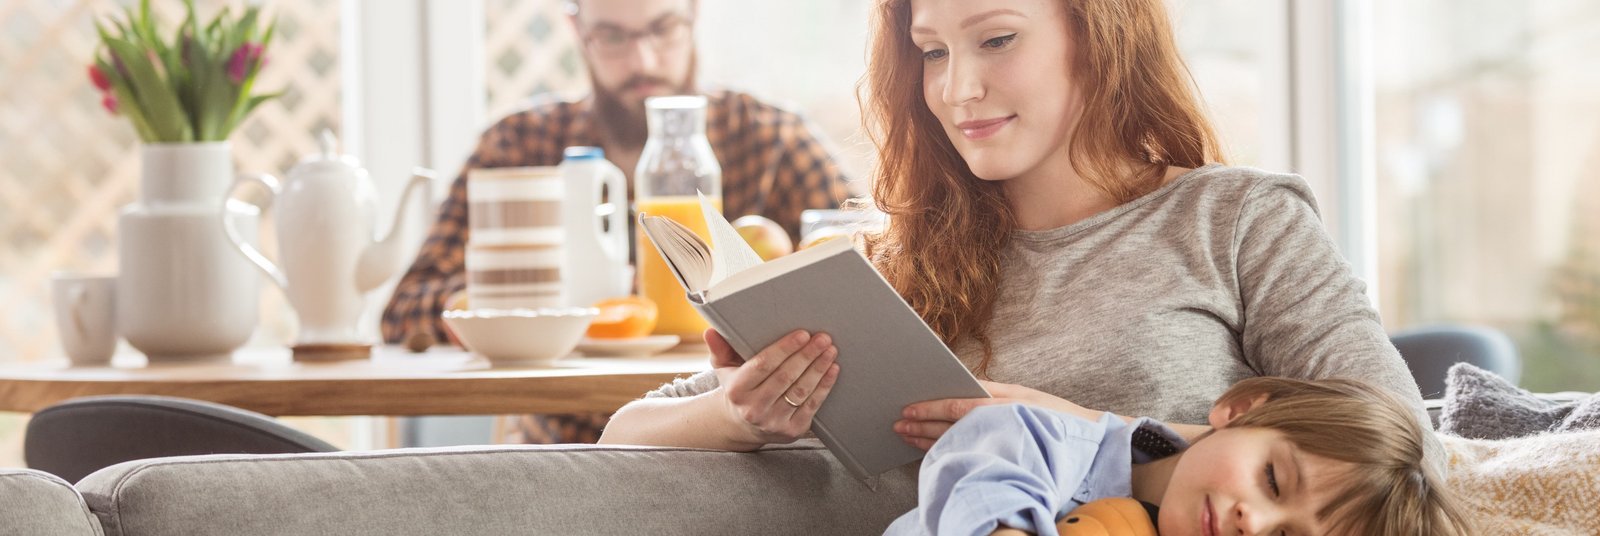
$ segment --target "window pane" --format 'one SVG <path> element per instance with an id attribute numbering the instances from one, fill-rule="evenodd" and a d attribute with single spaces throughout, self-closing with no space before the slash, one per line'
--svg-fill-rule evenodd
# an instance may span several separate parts
<path id="1" fill-rule="evenodd" d="M 1500 1 L 1496 0 L 1390 0 L 1374 3 L 1377 82 L 1378 217 L 1382 313 L 1391 329 L 1446 322 L 1485 324 L 1505 331 L 1515 339 L 1525 362 L 1523 385 L 1534 390 L 1594 389 L 1600 385 L 1600 185 L 1592 171 L 1600 166 L 1600 10 L 1589 0 Z"/>
<path id="2" fill-rule="evenodd" d="M 1273 10 L 1267 9 L 1270 0 L 1172 0 L 1167 3 L 1171 10 L 1181 52 L 1197 84 L 1230 163 L 1238 165 L 1262 165 L 1267 148 L 1260 142 L 1264 121 L 1287 121 L 1280 114 L 1264 106 L 1263 94 L 1271 78 L 1286 74 L 1284 70 L 1270 68 L 1263 53 L 1263 47 L 1282 45 L 1272 41 L 1274 34 L 1258 31 L 1277 23 L 1267 19 Z M 1286 155 L 1276 155 L 1282 161 L 1287 161 Z"/>

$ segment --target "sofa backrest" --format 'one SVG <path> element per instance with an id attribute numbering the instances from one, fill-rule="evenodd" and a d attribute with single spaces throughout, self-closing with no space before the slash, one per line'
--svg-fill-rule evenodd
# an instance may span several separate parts
<path id="1" fill-rule="evenodd" d="M 758 534 L 881 534 L 890 522 L 915 504 L 915 464 L 875 479 L 876 490 L 853 478 L 826 450 L 813 442 L 744 454 L 690 449 L 576 445 L 464 447 L 311 454 L 190 456 L 126 462 L 91 474 L 77 485 L 109 536 L 184 534 Z"/>
<path id="2" fill-rule="evenodd" d="M 40 536 L 73 536 L 102 535 L 101 528 L 77 491 L 65 481 L 51 474 L 27 469 L 0 468 L 0 534 Z"/>

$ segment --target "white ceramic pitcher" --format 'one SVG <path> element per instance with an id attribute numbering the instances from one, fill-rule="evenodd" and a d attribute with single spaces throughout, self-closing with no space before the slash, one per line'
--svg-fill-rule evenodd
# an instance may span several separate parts
<path id="1" fill-rule="evenodd" d="M 564 191 L 561 209 L 564 234 L 564 257 L 561 269 L 567 306 L 587 307 L 602 299 L 629 295 L 632 289 L 633 271 L 628 262 L 629 240 L 627 188 L 623 172 L 605 159 L 602 149 L 595 147 L 568 147 L 564 152 L 564 159 L 560 167 Z"/>
<path id="2" fill-rule="evenodd" d="M 368 344 L 358 327 L 367 292 L 381 285 L 401 267 L 400 226 L 413 190 L 428 185 L 433 173 L 418 168 L 404 189 L 387 237 L 376 238 L 377 198 L 368 174 L 353 157 L 337 155 L 332 134 L 325 131 L 321 139 L 321 153 L 307 158 L 290 170 L 284 183 L 267 174 L 240 175 L 230 188 L 230 193 L 244 183 L 257 183 L 271 192 L 280 259 L 276 265 L 251 244 L 230 224 L 224 224 L 229 239 L 240 252 L 282 289 L 300 321 L 295 345 L 332 344 Z"/>

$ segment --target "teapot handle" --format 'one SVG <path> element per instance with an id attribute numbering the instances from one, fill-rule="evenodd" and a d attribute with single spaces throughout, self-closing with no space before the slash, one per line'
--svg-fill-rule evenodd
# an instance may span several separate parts
<path id="1" fill-rule="evenodd" d="M 232 197 L 238 187 L 247 183 L 255 183 L 266 189 L 270 194 L 268 201 L 265 205 L 260 207 L 263 212 L 268 209 L 281 191 L 280 182 L 275 177 L 265 174 L 244 174 L 236 177 L 226 193 L 222 214 L 222 223 L 228 239 L 240 253 L 282 290 L 287 291 L 287 281 L 282 271 L 257 248 L 253 245 L 236 229 L 227 209 L 229 203 L 239 202 Z"/>

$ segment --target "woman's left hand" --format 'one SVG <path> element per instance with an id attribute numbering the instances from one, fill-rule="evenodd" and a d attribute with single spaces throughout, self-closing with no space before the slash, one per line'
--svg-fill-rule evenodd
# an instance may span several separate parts
<path id="1" fill-rule="evenodd" d="M 894 429 L 907 443 L 925 451 L 958 420 L 977 407 L 988 405 L 1016 403 L 1068 413 L 1092 420 L 1098 419 L 1102 412 L 1087 409 L 1064 399 L 1043 392 L 1013 384 L 979 381 L 990 394 L 991 398 L 942 399 L 910 404 L 904 408 L 901 419 L 894 424 Z"/>

